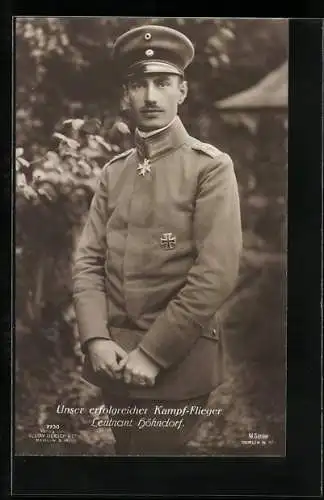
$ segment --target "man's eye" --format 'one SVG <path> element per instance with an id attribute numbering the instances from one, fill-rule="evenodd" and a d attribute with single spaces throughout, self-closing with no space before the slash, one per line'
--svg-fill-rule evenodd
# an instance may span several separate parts
<path id="1" fill-rule="evenodd" d="M 141 87 L 142 86 L 144 85 L 139 81 L 134 81 L 130 83 L 130 84 L 131 89 L 137 89 Z"/>
<path id="2" fill-rule="evenodd" d="M 165 87 L 169 85 L 169 82 L 166 80 L 162 80 L 158 82 L 158 86 L 161 87 Z"/>

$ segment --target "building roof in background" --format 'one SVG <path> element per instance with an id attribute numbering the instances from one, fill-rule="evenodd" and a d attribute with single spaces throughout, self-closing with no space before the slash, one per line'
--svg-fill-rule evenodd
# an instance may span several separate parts
<path id="1" fill-rule="evenodd" d="M 285 61 L 280 67 L 271 72 L 255 85 L 248 89 L 215 103 L 216 107 L 225 111 L 249 110 L 254 111 L 261 109 L 284 109 L 288 108 L 288 61 Z"/>

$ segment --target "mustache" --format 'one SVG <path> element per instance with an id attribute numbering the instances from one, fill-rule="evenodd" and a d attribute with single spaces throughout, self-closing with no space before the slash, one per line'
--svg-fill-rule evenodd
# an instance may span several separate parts
<path id="1" fill-rule="evenodd" d="M 143 112 L 158 111 L 164 111 L 160 108 L 151 106 L 147 106 L 140 109 L 142 110 L 139 111 Z"/>

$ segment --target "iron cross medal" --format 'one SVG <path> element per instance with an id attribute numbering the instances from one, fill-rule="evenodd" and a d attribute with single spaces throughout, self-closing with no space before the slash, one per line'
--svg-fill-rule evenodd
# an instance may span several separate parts
<path id="1" fill-rule="evenodd" d="M 166 250 L 170 250 L 176 248 L 176 236 L 172 233 L 162 233 L 160 237 L 160 247 Z"/>
<path id="2" fill-rule="evenodd" d="M 146 173 L 150 173 L 151 171 L 150 160 L 145 158 L 143 162 L 138 165 L 137 170 L 139 173 L 139 175 L 145 176 Z"/>

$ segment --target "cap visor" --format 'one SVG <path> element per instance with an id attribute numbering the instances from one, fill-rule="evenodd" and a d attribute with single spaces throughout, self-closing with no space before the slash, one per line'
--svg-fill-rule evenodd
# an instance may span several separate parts
<path id="1" fill-rule="evenodd" d="M 163 73 L 183 75 L 183 72 L 179 68 L 172 64 L 166 62 L 160 61 L 152 61 L 148 62 L 144 61 L 142 62 L 138 62 L 130 67 L 127 72 L 128 76 L 139 73 L 143 74 L 158 73 Z"/>

